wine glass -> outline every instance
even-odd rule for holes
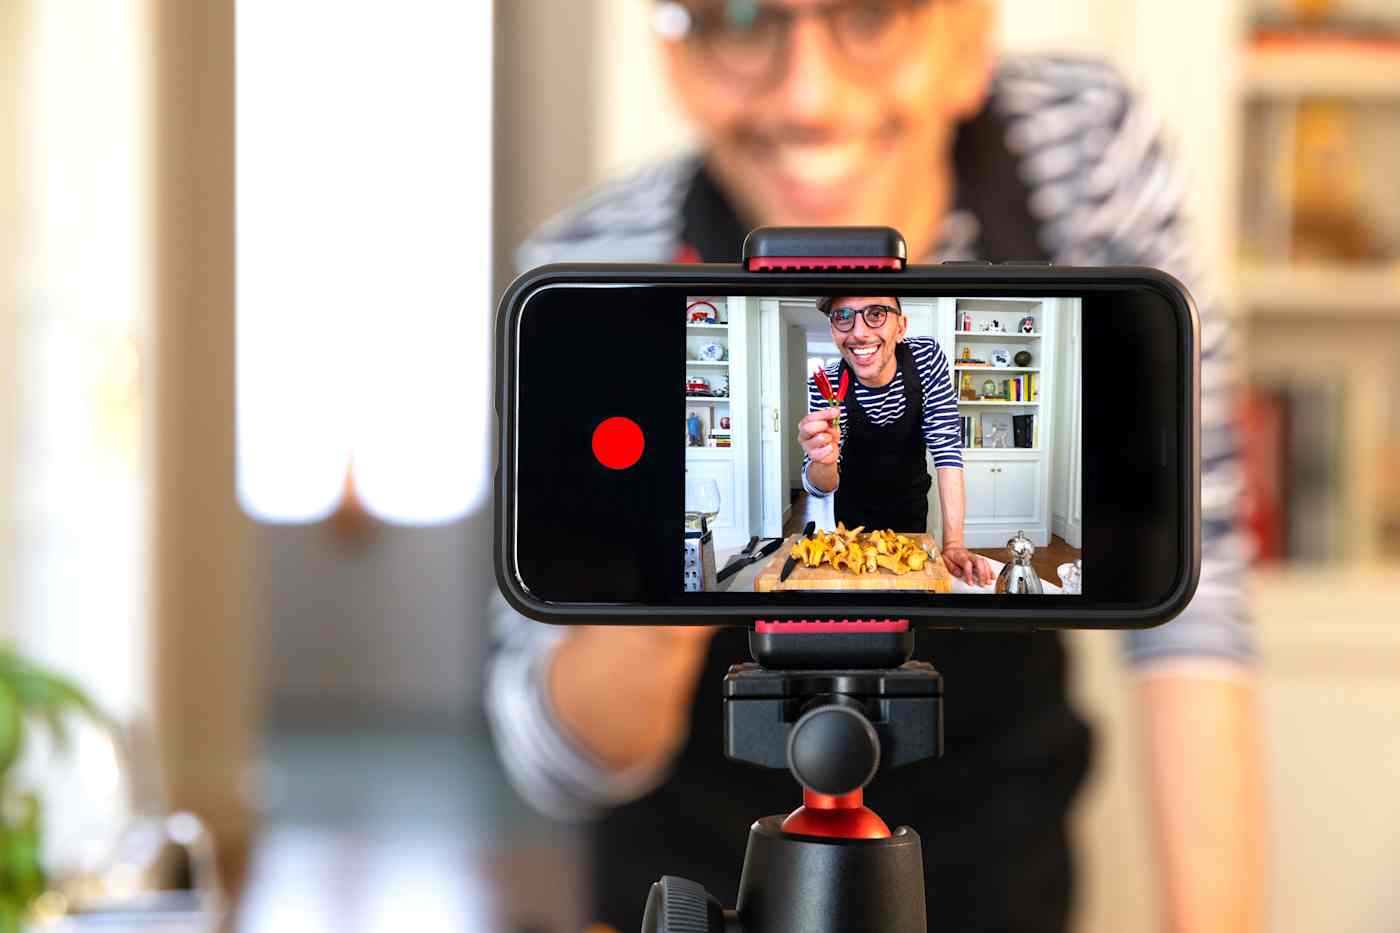
[[[707,526],[712,526],[721,508],[721,500],[717,481],[712,478],[687,478],[685,490],[685,510],[703,515]]]

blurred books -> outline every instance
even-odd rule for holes
[[[1247,391],[1241,417],[1246,478],[1245,520],[1254,543],[1256,563],[1266,564],[1281,561],[1329,561],[1344,555],[1343,448],[1344,413],[1342,389],[1334,382],[1306,381],[1253,387]]]

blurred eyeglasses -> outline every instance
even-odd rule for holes
[[[843,333],[851,331],[854,327],[855,319],[858,314],[864,319],[867,328],[874,330],[882,327],[889,315],[901,313],[898,309],[890,306],[876,304],[857,309],[847,307],[833,308],[827,315],[833,328]]]
[[[917,10],[932,0],[846,0],[794,8],[746,0],[719,0],[684,2],[666,1],[656,5],[653,20],[655,30],[667,40],[692,42],[725,74],[745,84],[765,84],[778,80],[786,69],[792,31],[798,21],[808,16],[823,19],[844,59],[861,68],[893,63],[905,49],[913,34],[909,27]]]

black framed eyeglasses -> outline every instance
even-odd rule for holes
[[[839,332],[848,332],[853,329],[857,313],[865,322],[868,329],[875,330],[883,326],[889,315],[902,313],[899,309],[888,305],[874,304],[858,309],[846,307],[835,308],[827,313],[831,326]]]
[[[652,21],[657,32],[668,40],[693,42],[723,73],[745,84],[760,84],[775,81],[785,72],[793,28],[799,20],[809,16],[823,19],[844,60],[866,72],[874,66],[896,63],[914,34],[909,28],[916,11],[933,0],[843,0],[794,8],[751,0],[666,0],[657,4]]]

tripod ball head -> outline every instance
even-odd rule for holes
[[[836,796],[849,794],[867,785],[880,767],[880,740],[873,726],[862,712],[833,698],[832,702],[816,706],[801,716],[788,735],[787,756],[790,771],[803,787],[821,794]]]

